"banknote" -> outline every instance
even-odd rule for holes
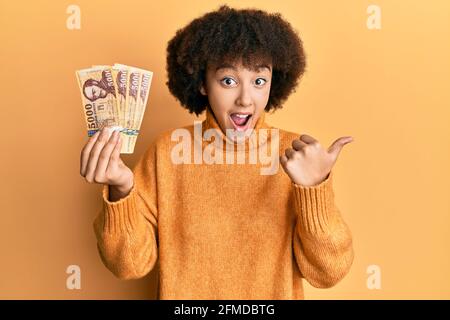
[[[131,144],[134,149],[139,132],[142,122],[148,100],[149,92],[153,75],[152,71],[143,70],[145,69],[134,68],[135,73],[139,72],[141,77],[140,82],[139,91],[137,101],[137,105],[132,116],[134,117],[131,124],[131,128],[134,134],[131,139]]]
[[[89,137],[105,126],[118,126],[118,112],[116,100],[116,91],[112,75],[111,69],[103,67],[88,68],[76,71],[84,112],[88,134]]]
[[[133,67],[121,64],[114,64],[114,67],[124,70],[127,70],[127,84],[128,84],[126,92],[126,102],[127,106],[124,118],[125,122],[124,124],[126,128],[132,129],[134,122],[134,115],[138,106],[138,99],[139,91],[141,80],[141,73],[138,68]]]
[[[119,124],[126,128],[125,119],[125,114],[127,107],[127,99],[128,77],[128,68],[122,68],[117,66],[113,66],[112,70],[113,76],[117,90],[117,101],[119,112]]]
[[[142,74],[138,102],[138,107],[135,112],[134,117],[133,124],[135,128],[139,129],[142,123],[143,118],[148,100],[149,92],[151,85],[153,74],[151,71],[140,69]]]
[[[124,117],[126,120],[124,124],[130,136],[128,140],[130,150],[134,150],[137,138],[147,103],[153,73],[150,71],[135,67],[121,64],[114,64],[114,67],[119,69],[128,71],[127,96],[126,95],[127,106]]]
[[[121,153],[133,153],[135,142],[135,133],[132,129],[132,114],[135,104],[129,97],[129,77],[130,71],[135,67],[132,67],[120,64],[115,64],[112,66],[102,66],[110,68],[115,82],[117,107],[119,111],[118,124],[124,128],[121,132],[122,140],[122,146]],[[101,67],[101,66],[95,65],[92,67]]]
[[[79,70],[76,72],[83,103],[88,131],[88,136],[92,136],[95,132],[105,126],[111,126],[120,131],[122,139],[122,146],[121,153],[133,153],[147,104],[153,73],[150,71],[135,67],[116,63],[112,66],[106,65],[94,65],[88,69]]]
[[[118,114],[118,122],[121,126],[126,127],[124,123],[125,118],[124,113],[126,109],[127,104],[126,97],[127,93],[128,77],[128,68],[121,68],[117,66],[101,65],[92,65],[92,68],[107,68],[111,70],[112,76],[114,83],[116,91],[116,99]]]

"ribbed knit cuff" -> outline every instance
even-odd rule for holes
[[[294,189],[295,203],[301,229],[306,232],[316,235],[320,234],[322,235],[330,233],[333,224],[335,220],[333,214],[335,214],[334,207],[334,195],[332,187],[332,173],[331,171],[327,178],[319,184],[315,186],[306,187],[292,183]]]
[[[131,231],[136,227],[138,214],[136,205],[137,193],[136,187],[134,184],[130,192],[126,197],[114,202],[109,201],[109,185],[104,185],[102,193],[103,197],[104,215],[104,232],[113,234],[127,231]]]

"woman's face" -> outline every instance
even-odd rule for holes
[[[206,89],[203,85],[200,90],[203,95],[207,95],[211,108],[220,127],[225,134],[227,129],[231,129],[235,131],[245,131],[249,129],[253,129],[261,114],[263,113],[269,99],[272,71],[272,65],[259,65],[257,71],[246,69],[240,64],[238,65],[223,65],[208,68],[206,74]]]
[[[102,97],[106,96],[106,92],[100,87],[96,85],[91,85],[93,86],[86,86],[85,89],[85,95],[89,100],[94,101],[99,98]]]

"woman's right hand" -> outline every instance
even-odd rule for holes
[[[132,170],[126,166],[120,157],[120,153],[122,142],[119,131],[115,130],[111,135],[111,127],[105,127],[101,130],[97,131],[94,135],[90,137],[88,141],[81,151],[80,164],[80,173],[85,179],[89,183],[107,184],[111,186],[110,193],[114,202],[118,198],[124,197],[129,193],[133,186],[134,178]]]

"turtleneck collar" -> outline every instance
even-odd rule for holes
[[[258,147],[265,143],[270,142],[270,136],[271,138],[270,130],[266,130],[267,132],[266,138],[261,138],[260,134],[260,129],[271,129],[271,126],[265,122],[265,110],[260,116],[257,121],[253,129],[253,133],[257,135],[257,145],[249,143],[249,139],[245,139],[245,151],[251,150],[255,147]],[[205,131],[209,129],[216,129],[222,139],[224,146],[227,142],[235,145],[238,144],[227,137],[225,132],[221,129],[219,124],[213,112],[209,106],[206,109],[206,118],[203,122],[202,127],[202,136]]]

